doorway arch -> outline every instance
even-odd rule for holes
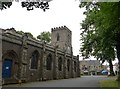
[[[19,66],[18,61],[18,57],[17,53],[13,50],[8,50],[3,54],[2,59],[2,78],[17,78],[18,76],[18,64]]]

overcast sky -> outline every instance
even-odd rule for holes
[[[10,9],[7,9],[0,11],[0,28],[4,28],[4,29],[13,27],[17,30],[21,30],[25,32],[31,32],[35,37],[41,33],[41,32],[46,31],[50,31],[51,33],[51,28],[62,26],[66,25],[72,32],[72,39],[73,53],[74,55],[78,55],[79,54],[80,44],[80,31],[81,33],[80,27],[81,29],[80,23],[85,19],[85,15],[83,15],[84,10],[85,11],[84,7],[83,9],[79,8],[79,0],[54,0],[50,2],[49,1],[50,9],[45,12],[44,13],[42,9],[35,9],[31,11],[27,11],[26,8],[22,8],[21,5],[21,3],[14,2]],[[92,57],[89,59],[93,60],[94,58]],[[82,60],[81,56],[80,59],[81,60]],[[116,62],[115,60],[114,64]]]
[[[80,9],[79,6],[79,0],[54,0],[50,2],[49,1],[50,8],[48,11],[47,9],[44,13],[42,9],[35,9],[31,11],[27,11],[26,8],[22,8],[20,3],[14,2],[10,9],[5,9],[7,10],[0,11],[0,28],[4,28],[4,29],[13,27],[17,30],[23,30],[25,32],[31,32],[35,37],[40,34],[40,32],[46,31],[50,31],[51,33],[51,28],[62,26],[66,25],[72,32],[72,41],[73,51],[74,55],[78,55],[79,54],[80,44],[80,24],[85,18],[85,16],[83,14],[84,9]]]

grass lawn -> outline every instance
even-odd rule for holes
[[[106,76],[109,78],[117,78],[119,76]]]
[[[120,82],[116,81],[116,79],[109,79],[105,80],[101,80],[100,82],[100,86],[103,88],[101,89],[120,89]]]

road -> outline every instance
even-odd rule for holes
[[[73,78],[67,79],[57,80],[53,80],[40,82],[36,82],[28,83],[20,85],[16,84],[17,85],[6,85],[3,87],[100,87],[99,82],[101,80],[106,79],[106,76],[83,76],[80,78]]]

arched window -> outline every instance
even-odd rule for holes
[[[52,55],[50,53],[47,57],[46,62],[46,68],[47,70],[51,70],[52,62]]]
[[[34,51],[32,54],[31,65],[31,69],[37,69],[38,65],[38,61],[39,55],[38,51]]]
[[[67,63],[67,68],[69,72],[70,69],[70,60],[68,58]]]
[[[61,40],[60,39],[60,37],[58,33],[57,35],[57,41]]]
[[[74,70],[76,73],[76,62],[74,60]]]
[[[62,60],[61,56],[58,60],[58,70],[61,71],[62,71]]]

